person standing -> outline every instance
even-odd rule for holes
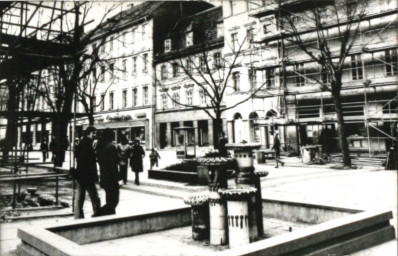
[[[119,181],[118,164],[118,156],[116,147],[114,146],[112,142],[114,135],[112,129],[107,128],[103,132],[101,136],[100,141],[97,146],[97,157],[99,165],[100,171],[100,187],[105,190],[106,198],[106,204],[101,207],[99,215],[100,216],[115,214],[116,212],[116,207],[119,201],[119,186],[118,179]]]
[[[75,219],[84,218],[83,206],[84,204],[86,192],[87,191],[90,197],[92,205],[93,211],[93,216],[97,216],[99,212],[100,208],[100,200],[95,183],[98,182],[98,176],[97,169],[95,152],[93,146],[93,138],[96,131],[94,127],[90,126],[85,130],[83,138],[75,150],[76,156],[77,167],[76,168],[76,178],[78,182],[78,190],[75,211],[74,215]]]
[[[117,146],[118,159],[119,169],[120,178],[123,182],[125,184],[127,183],[127,179],[128,159],[129,154],[131,149],[126,136],[122,134],[121,141]]]
[[[135,184],[138,185],[140,184],[139,179],[139,173],[142,172],[143,172],[143,159],[145,155],[145,152],[140,144],[140,142],[139,140],[135,140],[134,143],[134,147],[133,145],[130,161],[130,163],[132,170],[135,174]]]
[[[52,156],[51,161],[54,162],[55,160],[57,148],[57,144],[55,138],[55,136],[52,136],[51,139],[51,143],[50,141],[49,147],[52,153]]]
[[[157,168],[158,166],[158,159],[160,159],[160,155],[159,154],[155,148],[152,148],[151,152],[149,156],[150,160],[150,169],[152,169],[155,164]]]
[[[225,137],[225,133],[224,132],[220,132],[219,140],[218,143],[219,155],[225,157],[229,156],[228,155],[228,152],[226,148],[226,144],[228,143],[228,139]]]
[[[280,160],[280,147],[281,145],[279,137],[279,133],[280,132],[276,131],[274,137],[273,145],[271,149],[275,150],[275,158],[276,164],[275,168],[278,168],[278,163],[279,163],[283,166],[284,166],[284,162]]]
[[[41,143],[40,148],[40,149],[42,152],[43,158],[43,162],[46,162],[46,160],[48,156],[48,151],[49,147],[47,141],[46,137],[45,139],[44,137]]]

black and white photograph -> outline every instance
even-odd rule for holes
[[[7,256],[272,256],[398,256],[398,2],[394,0],[126,0],[0,1],[0,256]]]

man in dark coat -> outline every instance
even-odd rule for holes
[[[76,178],[78,182],[78,190],[75,211],[74,217],[77,219],[84,218],[83,207],[84,204],[86,191],[87,191],[91,199],[94,216],[98,215],[100,208],[100,200],[95,183],[98,182],[98,176],[97,169],[95,152],[93,146],[93,138],[97,129],[91,126],[85,130],[83,138],[75,150],[75,156],[77,163],[76,174]]]
[[[281,143],[279,137],[279,133],[280,132],[276,131],[274,137],[273,145],[271,149],[274,149],[275,151],[275,158],[276,164],[275,168],[278,168],[278,163],[279,163],[283,166],[284,166],[284,162],[280,160],[280,151]]]
[[[130,161],[130,163],[132,170],[135,174],[135,184],[137,185],[141,184],[139,182],[139,173],[142,172],[143,172],[143,159],[145,155],[145,152],[143,148],[141,147],[140,142],[139,140],[135,140],[134,145],[132,149],[132,153]]]
[[[105,190],[106,196],[106,203],[100,210],[100,216],[108,215],[116,213],[115,209],[118,204],[119,200],[119,186],[118,179],[119,181],[118,164],[118,156],[116,147],[112,143],[113,135],[113,131],[109,129],[105,129],[102,134],[102,138],[99,139],[102,140],[98,143],[97,156],[98,161],[100,169],[100,186]]]
[[[51,141],[49,145],[50,151],[52,152],[52,156],[51,160],[52,162],[55,161],[56,154],[57,148],[57,144],[55,138],[55,136],[52,136]]]

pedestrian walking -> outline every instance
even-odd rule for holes
[[[100,187],[105,190],[106,198],[106,204],[101,207],[99,215],[100,216],[115,214],[116,212],[116,207],[119,202],[119,185],[118,160],[118,156],[116,146],[112,142],[114,135],[112,129],[106,128],[103,132],[101,136],[100,141],[97,146],[97,157],[99,165],[100,171]]]
[[[40,146],[40,150],[42,151],[43,158],[43,162],[46,162],[46,160],[48,156],[48,152],[49,148],[47,141],[47,139],[45,138],[43,138]]]
[[[123,181],[123,185],[127,183],[127,179],[128,173],[127,175],[128,164],[128,160],[131,148],[129,144],[128,145],[128,140],[126,136],[122,134],[121,141],[117,146],[118,161],[119,169],[119,179]]]
[[[158,166],[158,159],[160,159],[160,156],[156,149],[157,148],[152,148],[151,152],[149,156],[150,160],[150,169],[152,169],[155,164],[157,168]]]
[[[135,140],[134,143],[134,145],[131,152],[130,165],[132,169],[132,170],[135,174],[135,184],[138,185],[140,184],[139,179],[139,173],[142,172],[143,172],[143,159],[145,155],[145,152],[141,146],[139,140]]]
[[[275,158],[276,164],[275,168],[278,168],[278,163],[279,163],[283,166],[284,166],[284,162],[280,160],[280,147],[281,145],[279,137],[279,133],[280,132],[276,131],[274,137],[273,145],[271,149],[275,150]]]
[[[93,216],[97,216],[99,214],[100,206],[100,200],[95,183],[98,182],[98,174],[97,169],[95,152],[93,146],[93,138],[96,131],[95,127],[90,126],[85,130],[83,138],[76,149],[75,148],[77,166],[76,169],[76,178],[78,182],[78,190],[74,216],[76,220],[84,217],[83,207],[85,199],[86,191],[88,192],[92,204],[93,212]]]
[[[55,160],[57,148],[57,144],[55,138],[55,136],[52,136],[51,141],[49,145],[49,147],[52,153],[52,156],[51,161],[54,162]]]

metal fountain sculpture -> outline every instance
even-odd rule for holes
[[[228,244],[231,248],[240,246],[256,240],[263,235],[262,207],[260,178],[268,175],[267,171],[255,171],[253,150],[259,149],[262,144],[243,142],[239,143],[227,144],[226,148],[233,151],[233,157],[216,154],[209,154],[205,157],[198,159],[199,165],[207,167],[209,174],[208,191],[189,195],[184,201],[192,206],[192,223],[193,239],[198,240],[209,237],[211,245],[223,245]],[[235,186],[228,188],[228,172],[232,167],[235,171]]]

